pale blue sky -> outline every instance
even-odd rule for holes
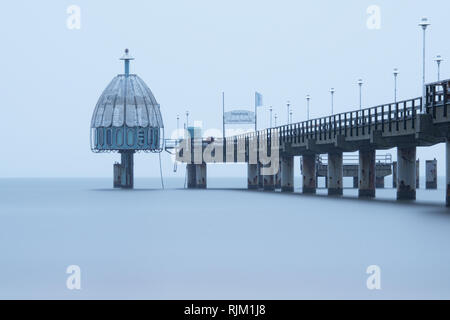
[[[205,128],[221,128],[221,92],[225,90],[228,110],[235,106],[251,106],[255,89],[263,93],[265,105],[273,105],[281,123],[286,121],[286,101],[291,100],[295,121],[305,120],[306,116],[305,95],[312,94],[311,117],[326,116],[330,111],[330,87],[336,87],[335,112],[354,110],[358,104],[357,78],[364,78],[364,106],[370,106],[393,101],[393,67],[399,68],[399,99],[421,95],[421,31],[417,25],[422,16],[429,16],[432,25],[428,33],[428,81],[436,80],[436,68],[432,58],[438,53],[449,61],[442,64],[442,77],[449,77],[450,50],[447,44],[449,26],[448,17],[449,1],[365,1],[361,0],[347,1],[213,1],[110,1],[62,0],[56,1],[9,1],[2,4],[0,27],[2,46],[0,54],[4,76],[1,80],[3,124],[0,128],[3,144],[0,177],[70,177],[111,176],[113,163],[119,156],[112,154],[92,154],[89,145],[89,128],[91,115],[98,98],[111,79],[123,70],[119,58],[126,46],[135,58],[131,70],[140,75],[152,90],[161,107],[168,135],[176,126],[176,115],[180,114],[183,120],[185,110],[190,109],[191,120],[202,120]],[[155,176],[160,174],[156,155],[141,154],[136,157],[136,176]],[[81,7],[81,30],[70,30],[66,28],[67,7],[73,3]],[[381,7],[381,30],[368,30],[366,8],[374,4]],[[439,146],[419,150],[419,157],[423,160],[435,157],[439,160],[439,174],[443,174],[444,148]],[[240,174],[244,167],[220,167],[210,168],[213,175]],[[259,124],[268,126],[268,108],[261,108]],[[164,155],[165,176],[172,176],[169,157]]]

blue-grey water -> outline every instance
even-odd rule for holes
[[[154,299],[335,299],[450,298],[450,211],[445,208],[443,182],[441,178],[438,191],[418,189],[418,201],[411,203],[395,202],[395,191],[391,189],[377,190],[377,200],[358,200],[356,190],[346,189],[343,199],[327,197],[324,189],[316,196],[264,192],[244,191],[246,179],[208,179],[209,190],[183,190],[183,179],[165,179],[166,190],[161,190],[159,179],[136,179],[136,190],[112,190],[110,179],[0,179],[0,298],[63,299],[123,298]],[[377,264],[381,269],[381,290],[368,290],[366,286],[366,267]],[[81,290],[69,290],[66,286],[66,267],[77,264],[81,269]]]

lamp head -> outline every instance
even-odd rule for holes
[[[437,55],[435,59],[435,60],[439,65],[443,60],[444,62],[444,60],[441,55]]]
[[[420,24],[419,22],[419,26],[420,26],[424,29],[422,30],[426,30],[426,29],[430,24],[428,20],[428,18],[424,17],[421,20]]]

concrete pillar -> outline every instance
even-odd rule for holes
[[[121,186],[121,164],[116,162],[113,167],[113,187],[116,188],[120,188]]]
[[[275,176],[275,189],[282,189],[282,183],[281,185],[282,175],[282,162],[280,158],[279,169]]]
[[[187,185],[188,189],[192,189],[196,188],[196,165],[194,164],[188,164],[186,165],[187,177]]]
[[[302,163],[303,185],[303,193],[306,194],[315,194],[316,192],[316,156],[314,155],[306,155],[302,156]]]
[[[281,188],[282,192],[293,192],[294,190],[294,157],[290,156],[292,157],[282,157],[281,160],[281,167],[280,165],[281,173]]]
[[[343,195],[343,152],[337,152],[335,153],[328,153],[328,170],[327,179],[328,195]]]
[[[261,168],[263,167],[262,164],[258,163],[258,187],[259,189],[263,189],[264,186],[264,182],[263,177],[261,173]]]
[[[376,177],[376,188],[381,189],[383,189],[385,186],[385,178],[383,177]]]
[[[195,169],[196,179],[196,188],[201,189],[206,189],[207,187],[207,167],[206,163],[204,164],[197,164]]]
[[[393,188],[397,188],[397,163],[395,160],[392,165],[393,181]]]
[[[449,207],[450,207],[450,141],[447,141],[446,144],[446,206]]]
[[[408,147],[406,148],[397,148],[398,171],[398,175],[397,198],[399,200],[416,200],[416,147]]]
[[[426,163],[426,189],[437,189],[437,160],[435,159],[433,160],[427,160]]]
[[[357,189],[358,187],[358,176],[354,176],[356,177],[353,177],[353,188]]]
[[[376,190],[375,187],[375,168],[376,170],[375,161],[376,150],[360,150],[359,153],[359,197],[375,197]]]
[[[132,189],[134,186],[134,151],[122,151],[121,154],[121,187],[127,189]]]
[[[263,180],[263,189],[266,191],[274,191],[275,189],[275,180],[274,182],[275,175],[271,174],[269,175],[264,175],[262,176]],[[270,167],[270,163],[269,165],[265,165],[264,168],[268,168]]]
[[[420,160],[417,160],[416,163],[416,189],[420,189]]]
[[[248,164],[247,172],[248,174],[248,189],[253,190],[258,189],[258,165],[256,164]]]

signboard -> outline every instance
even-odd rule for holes
[[[233,110],[235,111],[226,112],[224,115],[225,120],[225,124],[254,124],[255,122],[255,112],[243,110]]]

